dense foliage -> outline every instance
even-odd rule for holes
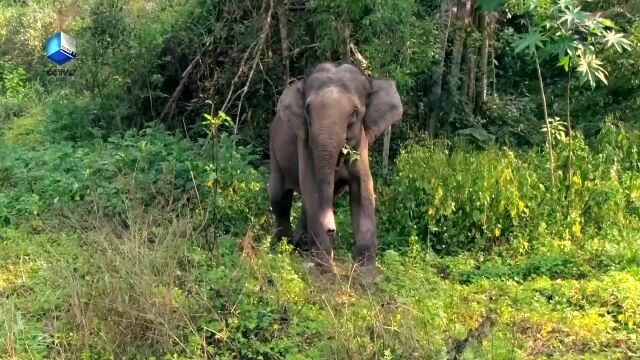
[[[635,0],[607,1],[378,0],[374,1],[297,0],[59,0],[0,1],[0,357],[11,359],[71,358],[76,359],[398,359],[411,358],[444,359],[628,359],[640,355],[640,133],[637,122],[640,111],[640,6]],[[322,276],[286,244],[271,242],[272,224],[267,198],[266,136],[276,100],[287,82],[323,60],[352,62],[373,76],[395,78],[405,106],[403,121],[391,134],[391,169],[384,173],[382,139],[372,147],[379,239],[378,278],[363,277],[350,261],[351,233],[347,195],[338,198],[336,207],[338,275]],[[79,57],[60,67],[43,58],[43,40],[60,29],[76,37]]]
[[[581,136],[575,134],[570,145],[569,138],[558,138],[557,163],[561,176],[556,187],[549,186],[548,164],[544,159],[545,154],[538,151],[515,153],[511,150],[494,147],[481,151],[474,151],[465,146],[445,145],[436,143],[414,144],[404,149],[397,162],[397,171],[391,182],[395,186],[389,189],[382,206],[387,210],[382,215],[401,239],[418,234],[422,242],[429,242],[435,251],[448,253],[473,250],[486,250],[513,241],[528,248],[534,245],[529,239],[544,239],[549,236],[571,242],[585,236],[610,238],[612,231],[624,230],[636,225],[638,221],[640,178],[634,169],[638,169],[637,154],[640,139],[635,131],[630,131],[620,124],[610,122],[599,135],[592,149],[588,147]]]

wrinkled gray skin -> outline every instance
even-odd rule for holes
[[[348,186],[352,225],[355,243],[353,253],[355,260],[365,267],[375,265],[377,242],[373,181],[369,167],[369,147],[387,127],[399,121],[403,112],[402,104],[393,80],[370,80],[352,65],[337,65],[324,63],[317,66],[305,80],[295,80],[285,89],[278,102],[275,117],[270,128],[270,168],[269,191],[271,207],[275,220],[275,239],[288,238],[299,248],[312,250],[317,255],[314,260],[326,270],[333,271],[333,240],[336,230],[333,209],[334,198]],[[295,231],[291,229],[290,216],[294,190],[301,195],[303,210]],[[345,161],[341,151],[345,143],[358,151],[359,160],[352,162]]]

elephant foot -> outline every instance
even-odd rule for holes
[[[368,271],[372,271],[376,266],[376,246],[369,244],[356,244],[353,255],[354,260],[363,270]]]
[[[328,274],[333,275],[337,274],[333,257],[333,253],[329,254],[323,251],[318,249],[311,250],[311,261],[314,265],[314,266],[320,273],[324,275]]]
[[[292,237],[291,242],[295,249],[300,252],[304,253],[309,251],[310,250],[308,244],[307,234],[299,229],[294,229]]]
[[[291,230],[281,229],[276,229],[276,230],[274,233],[274,240],[277,242],[281,241],[283,239],[289,240],[293,237],[292,236]]]

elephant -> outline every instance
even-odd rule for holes
[[[297,249],[312,250],[314,262],[325,270],[333,272],[333,248],[336,226],[334,215],[334,198],[348,188],[352,227],[354,236],[353,257],[357,264],[365,268],[375,267],[378,244],[376,224],[374,184],[369,165],[369,150],[371,145],[385,129],[400,121],[403,113],[403,106],[394,79],[371,79],[353,65],[324,62],[314,67],[308,76],[290,81],[278,99],[274,116],[269,129],[269,153],[270,157],[268,191],[271,210],[274,220],[274,238],[278,241],[286,237]],[[302,206],[301,216],[295,230],[292,231],[290,217],[294,192],[300,195]],[[343,149],[350,148],[357,151],[357,159],[345,156]]]

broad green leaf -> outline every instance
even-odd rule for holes
[[[607,27],[616,29],[618,28],[612,20],[604,18],[600,18],[599,21],[604,27]]]
[[[227,125],[232,127],[236,125],[235,124],[231,118],[225,113],[221,111],[219,111],[218,114],[218,118],[222,121],[224,121]]]
[[[603,33],[604,29],[604,27],[600,22],[596,21],[592,22],[588,25],[589,41],[593,40],[592,36],[599,36]]]
[[[566,23],[567,27],[571,29],[578,25],[586,24],[589,20],[591,16],[591,13],[580,10],[580,7],[573,9],[565,10],[564,15],[559,19],[559,24]]]
[[[631,44],[629,40],[625,39],[623,34],[612,31],[604,31],[603,35],[606,46],[609,47],[614,46],[618,52],[622,52],[622,47],[628,50],[632,49],[630,47]]]
[[[558,8],[564,10],[570,10],[574,8],[575,6],[575,1],[573,0],[559,0],[557,7]]]
[[[595,57],[595,55],[591,53],[585,53],[581,51],[579,54],[579,58],[577,70],[580,73],[582,82],[584,82],[588,80],[591,86],[595,87],[596,78],[600,79],[604,84],[608,84],[606,77],[608,75],[606,71],[602,66],[603,63]]]
[[[566,55],[572,56],[575,52],[578,45],[577,41],[574,36],[567,34],[561,34],[561,36],[555,39],[549,47],[549,51],[555,53],[558,57],[561,61]]]
[[[519,35],[514,43],[515,49],[515,53],[519,52],[526,48],[528,48],[530,54],[534,53],[536,48],[542,48],[543,46],[542,41],[545,40],[544,36],[540,33],[538,29],[533,29],[528,33]]]
[[[529,11],[534,12],[540,7],[540,3],[539,5],[540,0],[527,0],[526,2],[529,8]]]
[[[560,61],[558,65],[560,65],[564,67],[565,71],[568,71],[570,62],[570,56],[566,56],[564,57],[563,57],[561,61]]]

